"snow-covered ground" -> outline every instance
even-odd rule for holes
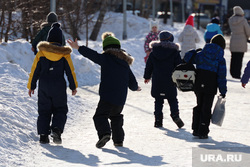
[[[37,89],[33,98],[28,96],[26,85],[34,56],[29,43],[22,39],[13,42],[1,43],[0,48],[0,167],[10,166],[39,167],[54,167],[63,166],[67,167],[100,166],[128,167],[155,166],[178,167],[191,167],[193,161],[193,166],[239,166],[244,167],[249,165],[250,147],[250,109],[250,84],[245,89],[241,87],[240,81],[232,78],[228,71],[228,92],[226,98],[226,115],[222,127],[211,124],[210,129],[209,139],[202,140],[193,137],[191,128],[192,110],[196,103],[196,98],[192,92],[178,92],[179,105],[181,116],[185,124],[184,128],[180,129],[172,122],[167,102],[165,103],[163,128],[153,128],[154,120],[154,100],[150,94],[150,84],[145,85],[142,78],[144,69],[144,53],[143,46],[145,37],[149,31],[149,21],[145,19],[128,14],[128,40],[121,40],[122,47],[136,59],[131,67],[137,78],[142,90],[141,92],[129,92],[127,102],[123,111],[125,121],[124,126],[126,134],[123,148],[114,147],[112,141],[108,142],[102,149],[97,149],[95,145],[98,139],[92,118],[94,114],[98,100],[99,66],[86,59],[75,50],[71,53],[79,85],[77,95],[72,97],[69,91],[68,98],[69,109],[68,118],[62,138],[63,142],[60,146],[52,143],[43,145],[40,144],[36,129],[37,109]],[[100,33],[107,31],[113,31],[119,39],[122,39],[122,14],[109,13]],[[185,24],[175,23],[173,27],[160,23],[160,29],[170,30],[177,39]],[[89,41],[89,47],[98,51],[102,52],[102,44],[100,34],[96,42]],[[227,45],[225,55],[228,69],[230,62],[230,53]],[[250,51],[244,55],[243,70],[250,57]],[[199,30],[199,34],[202,41],[197,47],[204,47],[203,31]],[[210,156],[210,163],[206,159],[206,155]],[[85,41],[80,41],[80,44],[85,44]],[[199,164],[202,157],[203,163]]]

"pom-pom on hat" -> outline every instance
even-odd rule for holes
[[[224,37],[220,34],[216,34],[218,35],[213,36],[210,43],[213,43],[218,45],[222,48],[225,49],[226,43]]]
[[[244,13],[243,9],[239,6],[235,6],[233,9],[234,14],[237,15],[244,15]]]
[[[58,18],[56,13],[52,12],[50,12],[47,16],[46,20],[47,20],[48,23],[53,23],[58,21]]]
[[[52,23],[51,29],[50,29],[47,37],[47,41],[50,42],[57,43],[61,45],[62,45],[62,38],[63,40],[62,36],[62,34],[63,36],[62,31],[60,27],[60,24],[58,23],[54,23],[53,25]]]
[[[185,26],[186,25],[192,25],[190,26],[194,27],[194,17],[195,16],[191,15],[187,18]]]
[[[165,30],[164,30],[159,33],[159,37],[160,41],[168,41],[173,42],[174,41],[174,37],[169,31]]]
[[[116,48],[120,49],[121,47],[120,42],[115,36],[112,32],[106,32],[102,34],[103,46],[103,50],[105,50],[109,48]]]

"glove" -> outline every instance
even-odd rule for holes
[[[221,97],[224,98],[227,96],[224,94],[220,94]]]

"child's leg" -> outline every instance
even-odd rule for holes
[[[112,137],[113,142],[118,144],[123,142],[124,140],[124,136],[125,134],[123,128],[123,124],[124,120],[123,119],[123,115],[121,113],[123,109],[123,106],[119,106],[113,105],[113,107],[110,113],[110,117],[109,117],[111,121]]]
[[[198,132],[200,136],[208,135],[209,131],[209,128],[211,116],[211,110],[214,98],[214,95],[212,94],[204,94],[203,99],[202,109],[200,120],[200,124]]]
[[[50,124],[52,112],[52,103],[50,99],[43,91],[39,91],[38,100],[38,114],[37,126],[38,134],[41,135],[39,134],[49,135],[50,133]]]
[[[162,111],[164,102],[164,98],[160,97],[156,97],[158,98],[155,98],[155,109],[154,113],[155,117],[155,120],[162,120],[163,118],[163,112]]]
[[[96,130],[97,130],[98,136],[100,140],[104,135],[109,134],[110,136],[111,132],[109,121],[108,118],[109,118],[109,114],[111,109],[111,104],[102,100],[100,100],[97,107],[95,114],[93,117],[94,122]]]
[[[202,103],[203,98],[203,94],[195,92],[197,102],[197,106],[193,108],[193,113],[192,124],[192,128],[194,132],[194,134],[197,134],[198,136],[199,125],[200,127],[200,122],[202,107],[203,101]]]
[[[52,131],[55,127],[56,128],[61,132],[59,133],[63,133],[67,118],[68,109],[67,102],[67,95],[65,91],[65,94],[61,94],[61,96],[59,97],[57,96],[52,98],[53,106],[52,110],[53,110],[52,122],[51,127]]]
[[[170,107],[170,111],[171,113],[170,115],[174,121],[175,118],[179,118],[179,112],[178,105],[178,101],[176,97],[172,98],[167,99]]]

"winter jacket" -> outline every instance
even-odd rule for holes
[[[190,50],[192,49],[196,49],[196,44],[194,44],[200,42],[200,39],[195,29],[190,25],[186,25],[181,33],[178,38],[178,41],[181,42],[182,42],[181,47],[181,58],[184,58],[185,53]]]
[[[151,51],[151,47],[150,49],[149,44],[151,41],[157,41],[158,40],[158,36],[160,32],[161,31],[156,32],[156,33],[152,31],[146,36],[146,37],[144,45],[144,50],[146,54],[147,51]]]
[[[201,92],[211,94],[216,94],[217,92],[217,87],[218,87],[221,94],[225,95],[227,91],[227,89],[226,82],[227,84],[226,75],[226,63],[224,57],[224,51],[219,45],[212,43],[208,44],[206,44],[202,51],[198,52],[194,58],[192,63],[197,65],[196,66],[196,76],[194,90],[196,92]],[[185,54],[184,61],[187,62],[189,61],[195,51],[196,50],[192,50]]]
[[[233,52],[247,52],[247,41],[250,35],[250,28],[248,23],[246,19],[242,16],[233,15],[233,16],[229,18],[229,25],[231,30],[230,47],[230,51]]]
[[[206,43],[210,43],[211,38],[215,35],[218,34],[224,35],[223,34],[219,25],[215,23],[210,23],[206,26],[206,30],[204,36],[204,41],[205,39]]]
[[[181,59],[179,51],[179,46],[176,44],[172,42],[163,42],[155,41],[151,43],[152,47],[152,51],[149,56],[148,61],[147,61],[144,73],[144,79],[151,79],[152,76],[152,84],[151,95],[156,98],[159,97],[167,98],[172,98],[177,96],[177,91],[175,86],[172,80],[172,73],[174,69],[177,65],[181,63]]]
[[[63,47],[57,46],[45,41],[43,41],[38,44],[39,52],[37,53],[32,66],[27,87],[28,89],[33,90],[36,88],[36,83],[39,78],[39,90],[46,92],[48,96],[49,95],[54,96],[54,95],[66,92],[66,82],[64,76],[65,72],[66,73],[68,81],[69,81],[69,87],[71,90],[75,90],[78,86],[74,69],[70,54],[72,51],[71,47],[65,46]]]
[[[36,55],[37,51],[37,44],[41,41],[47,41],[47,37],[48,33],[51,28],[51,24],[47,23],[46,24],[42,24],[41,26],[42,28],[37,34],[32,42],[32,46],[35,50],[34,54],[35,53]],[[65,46],[65,38],[63,34],[62,36],[62,40],[63,38],[62,45]]]
[[[245,67],[244,73],[241,79],[241,82],[245,84],[248,83],[250,76],[250,60],[247,64],[246,69]]]
[[[116,105],[124,105],[126,100],[128,88],[132,90],[132,91],[136,91],[138,89],[138,85],[134,75],[131,70],[130,67],[133,61],[133,58],[127,53],[124,50],[111,48],[106,50],[101,54],[87,47],[83,46],[81,46],[78,50],[80,54],[81,54],[101,66],[101,81],[99,91],[100,99]]]

